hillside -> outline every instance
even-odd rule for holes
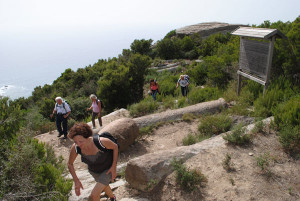
[[[134,198],[134,200],[141,200],[141,198],[152,201],[163,200],[161,201],[174,200],[182,201],[189,200],[221,200],[296,200],[300,199],[300,194],[298,193],[300,189],[300,177],[298,173],[300,170],[300,162],[290,157],[284,153],[278,141],[278,136],[267,124],[262,133],[255,133],[251,144],[243,147],[227,145],[220,135],[201,142],[203,144],[212,143],[215,141],[224,142],[212,144],[212,147],[186,161],[184,165],[190,169],[196,169],[202,172],[207,181],[191,193],[185,191],[176,183],[175,172],[168,176],[152,191],[148,193],[133,189],[130,185],[126,184],[115,189],[114,192],[117,196],[118,200],[127,200],[124,198]],[[191,133],[196,133],[199,123],[199,119],[196,119],[191,122],[177,121],[170,123],[165,123],[155,129],[149,134],[142,136],[126,151],[121,153],[118,164],[126,162],[129,160],[143,155],[160,151],[167,151],[182,146],[182,139]],[[40,140],[54,145],[54,150],[58,155],[62,154],[65,159],[68,155],[68,149],[72,143],[69,139],[65,141],[56,139],[56,131],[38,136]],[[269,163],[264,171],[257,163],[257,158],[265,156]],[[222,164],[227,154],[231,155],[230,167],[233,168],[229,171],[225,170]],[[85,172],[87,168],[78,160],[75,164],[76,171]],[[246,117],[235,117],[235,123],[249,121]],[[125,112],[114,117],[111,116],[110,120],[129,115]],[[76,196],[71,196],[72,200],[77,200]],[[89,187],[84,185],[84,189]],[[110,122],[106,119],[105,123]]]

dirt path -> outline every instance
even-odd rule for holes
[[[291,158],[282,151],[277,135],[273,132],[263,135],[258,133],[253,139],[253,143],[246,147],[236,147],[227,145],[210,150],[206,153],[197,155],[188,160],[185,164],[189,169],[196,169],[202,172],[208,180],[204,186],[199,188],[192,193],[188,193],[181,189],[176,182],[175,173],[168,176],[153,192],[145,193],[139,191],[131,188],[128,184],[120,187],[113,192],[117,195],[118,200],[127,197],[135,197],[146,198],[152,201],[167,201],[172,200],[176,201],[195,200],[296,200],[300,200],[300,162]],[[171,149],[178,146],[182,146],[182,139],[190,133],[196,133],[199,122],[197,119],[190,123],[181,121],[165,124],[156,129],[151,133],[140,137],[127,151],[120,154],[119,163],[123,163],[135,157],[145,154],[161,150]],[[61,155],[67,160],[69,153],[69,149],[72,144],[70,140],[57,139],[57,133],[53,132],[37,136],[40,140],[52,145],[57,155]],[[270,163],[269,168],[272,173],[271,176],[267,176],[260,168],[257,164],[256,158],[266,153],[270,153]],[[224,170],[222,163],[227,153],[231,155],[234,171],[228,172]],[[80,161],[79,156],[75,162],[75,169],[86,169],[85,165]]]

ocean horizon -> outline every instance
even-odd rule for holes
[[[156,30],[146,27],[134,27],[124,30],[123,27],[111,27],[103,32],[101,28],[86,30],[55,30],[55,32],[47,30],[39,30],[39,33],[34,32],[34,30],[24,30],[21,36],[19,32],[12,33],[0,32],[0,96],[6,96],[13,100],[22,97],[30,97],[35,87],[42,86],[46,84],[52,84],[65,70],[69,68],[75,71],[79,68],[84,68],[87,66],[95,64],[100,59],[106,59],[116,57],[121,54],[123,49],[130,49],[130,44],[136,39],[151,39],[155,41],[162,39],[172,28],[170,26],[156,27]]]

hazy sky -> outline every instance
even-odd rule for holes
[[[264,20],[277,21],[294,21],[300,14],[300,0],[274,0],[270,1],[262,0],[156,0],[108,0],[104,1],[99,0],[0,0],[0,87],[4,84],[16,84],[17,80],[19,85],[30,87],[51,82],[55,79],[67,68],[71,68],[75,70],[79,67],[84,67],[90,64],[94,64],[99,59],[117,56],[122,53],[122,49],[129,48],[134,39],[148,39],[159,40],[172,30],[197,23],[214,21],[238,24],[261,24]]]

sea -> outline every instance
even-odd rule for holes
[[[84,68],[87,66],[95,64],[99,59],[106,59],[116,57],[121,54],[123,49],[130,49],[130,44],[136,39],[145,39],[160,40],[173,28],[169,27],[160,27],[156,29],[145,27],[131,27],[127,29],[124,27],[115,28],[111,26],[104,30],[102,26],[101,30],[96,28],[80,30],[39,30],[37,33],[36,30],[25,30],[21,33],[16,31],[11,33],[5,31],[0,33],[0,96],[6,96],[13,100],[22,97],[30,97],[35,87],[53,83],[66,69],[70,68],[75,71],[79,68]]]

